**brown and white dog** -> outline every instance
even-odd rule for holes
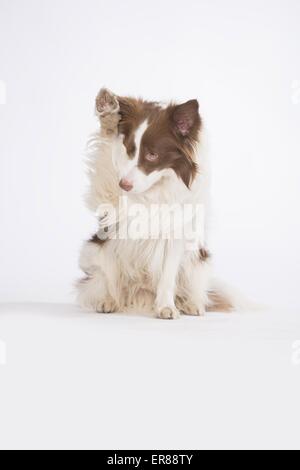
[[[235,301],[226,291],[213,285],[211,275],[211,259],[206,247],[205,232],[196,234],[193,242],[183,233],[182,237],[162,236],[162,227],[156,227],[156,237],[142,235],[121,237],[115,235],[132,217],[128,212],[128,208],[144,207],[142,229],[154,218],[152,208],[170,205],[178,207],[207,207],[209,186],[206,158],[202,143],[202,124],[197,99],[185,103],[164,105],[139,99],[117,96],[103,88],[96,99],[96,111],[101,123],[100,131],[91,139],[89,147],[89,165],[90,189],[87,198],[88,207],[97,213],[106,237],[102,237],[100,232],[83,245],[80,260],[80,266],[87,276],[78,283],[78,301],[82,307],[101,313],[119,312],[130,309],[152,310],[161,319],[177,319],[181,313],[189,315],[202,315],[207,311],[229,311],[235,308]],[[110,207],[116,208],[126,195],[127,212],[113,221],[109,220]],[[188,221],[184,219],[182,226],[192,225],[195,214],[192,209],[192,215]]]

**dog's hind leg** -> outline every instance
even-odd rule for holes
[[[118,309],[114,300],[109,294],[107,290],[105,277],[100,271],[84,278],[77,283],[77,294],[78,303],[82,308],[99,313],[110,313],[114,312]]]
[[[111,313],[117,311],[118,307],[117,299],[117,295],[112,287],[114,284],[109,281],[114,280],[116,285],[116,275],[112,261],[111,259],[108,264],[105,247],[98,244],[93,241],[88,241],[83,247],[80,259],[80,266],[87,276],[77,283],[77,297],[79,305],[83,308],[101,313]],[[110,242],[106,241],[104,244]]]
[[[206,310],[206,306],[209,302],[208,297],[209,284],[211,268],[208,257],[204,259],[201,253],[204,250],[200,250],[200,252],[192,253],[190,255],[185,261],[185,262],[181,267],[180,274],[178,279],[176,297],[176,305],[180,312],[187,315],[200,316],[204,315]]]

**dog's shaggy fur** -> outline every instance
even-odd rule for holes
[[[196,99],[180,105],[171,104],[167,106],[138,99],[117,96],[103,88],[96,99],[96,111],[101,123],[100,131],[90,140],[88,161],[90,186],[86,201],[91,211],[98,211],[101,226],[106,228],[107,238],[96,235],[84,244],[80,258],[80,266],[86,276],[78,284],[78,300],[82,307],[98,312],[106,313],[126,310],[130,308],[152,310],[159,318],[170,319],[178,318],[181,313],[191,315],[203,315],[207,310],[229,311],[234,308],[234,301],[220,289],[215,289],[211,282],[211,259],[204,240],[199,238],[192,248],[186,239],[165,239],[159,235],[156,239],[142,237],[121,239],[113,236],[128,220],[120,217],[115,225],[107,221],[107,205],[117,206],[122,195],[126,194],[129,207],[139,203],[148,209],[152,204],[202,205],[207,208],[209,186],[207,164],[202,142],[202,124]]]

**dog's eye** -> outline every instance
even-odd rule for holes
[[[147,161],[152,162],[156,161],[158,158],[158,154],[152,153],[148,153],[145,158],[146,158]]]

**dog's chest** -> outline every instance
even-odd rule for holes
[[[150,239],[146,240],[120,240],[114,243],[115,247],[115,253],[121,268],[125,272],[134,278],[140,275],[150,274],[152,275],[158,271],[161,271],[163,264],[166,247],[168,242],[165,240],[153,240]]]

